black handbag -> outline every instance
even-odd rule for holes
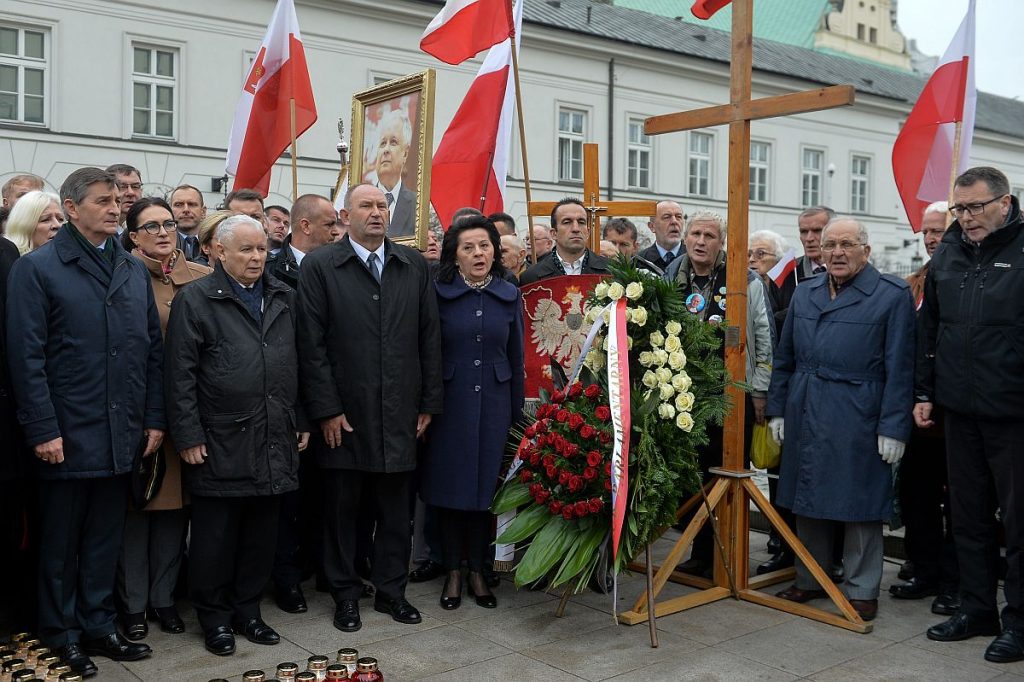
[[[160,489],[166,470],[166,463],[162,446],[148,457],[143,457],[148,441],[147,435],[143,435],[134,455],[131,476],[131,497],[133,508],[141,511],[156,495]]]

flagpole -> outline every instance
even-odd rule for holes
[[[955,129],[950,176],[948,198],[948,205],[953,206],[953,192],[958,174],[959,159],[961,151],[961,140],[963,123],[962,119],[955,122]]]
[[[481,193],[479,210],[483,213],[485,206],[489,185],[489,181],[494,161],[496,150],[496,148],[491,152],[488,164]]]
[[[295,98],[290,98],[290,124],[291,146],[292,193],[292,200],[293,202],[298,198],[297,189],[297,165],[296,104]]]
[[[516,35],[514,30],[510,36],[517,109],[517,114],[523,166],[525,192],[528,221],[527,227],[531,251],[531,262],[537,264],[536,248],[532,233],[532,215],[529,210],[532,199],[524,121],[519,68],[517,50]]]

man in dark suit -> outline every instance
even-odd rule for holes
[[[589,250],[586,245],[589,241],[590,233],[586,210],[582,202],[575,198],[565,198],[557,203],[551,214],[551,223],[555,246],[550,255],[526,270],[520,278],[521,285],[530,284],[539,280],[562,275],[597,274],[609,274],[606,258]]]
[[[319,424],[324,446],[316,451],[324,485],[324,569],[335,603],[334,626],[349,633],[361,628],[358,600],[364,588],[355,566],[358,514],[368,508],[376,514],[376,530],[373,541],[371,579],[376,589],[375,609],[402,623],[419,624],[422,616],[405,598],[410,551],[411,499],[417,461],[417,439],[424,434],[433,414],[439,414],[443,406],[440,324],[435,293],[427,262],[417,250],[387,240],[388,203],[382,190],[367,182],[350,188],[342,212],[349,223],[349,235],[306,256],[301,269],[299,292],[299,369],[309,419]]]
[[[183,184],[173,189],[168,196],[168,202],[171,207],[172,215],[177,224],[177,235],[178,249],[182,251],[188,261],[196,261],[202,254],[199,244],[198,227],[207,214],[203,195],[199,189],[191,185]]]
[[[394,109],[385,114],[381,122],[381,130],[375,167],[377,177],[376,186],[384,193],[390,218],[388,233],[389,238],[414,236],[416,227],[417,197],[416,192],[405,187],[402,180],[412,133],[411,125],[403,109]]]
[[[654,232],[656,240],[655,244],[640,252],[640,256],[658,267],[664,271],[675,258],[685,252],[685,248],[682,244],[683,228],[686,217],[678,203],[670,200],[659,201],[656,207],[656,214],[648,223],[649,228]]]
[[[777,327],[781,330],[789,304],[797,284],[818,274],[825,272],[825,267],[820,245],[823,229],[837,215],[831,208],[824,206],[814,206],[806,209],[798,215],[799,237],[805,253],[796,259],[796,267],[783,283],[780,298],[781,304],[776,314]]]

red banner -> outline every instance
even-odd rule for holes
[[[549,278],[522,287],[524,305],[525,337],[525,365],[526,369],[525,394],[526,398],[539,398],[541,387],[550,392],[553,388],[550,361],[553,357],[568,377],[578,356],[591,325],[584,320],[586,300],[594,286],[603,278],[599,275],[578,275]]]

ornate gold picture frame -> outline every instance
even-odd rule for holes
[[[353,94],[349,186],[364,182],[376,184],[386,193],[391,208],[388,238],[425,251],[428,229],[435,76],[434,69],[427,70],[387,82]]]

